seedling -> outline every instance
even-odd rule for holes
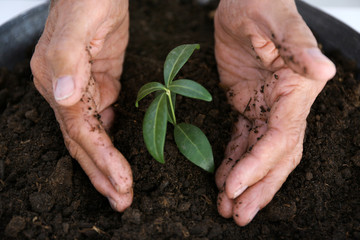
[[[198,166],[209,172],[214,172],[214,164],[213,155],[210,143],[204,133],[197,127],[193,125],[184,123],[177,123],[175,112],[175,106],[176,94],[192,98],[208,101],[212,100],[211,94],[202,86],[198,83],[192,80],[186,79],[173,80],[179,71],[187,61],[195,50],[200,48],[199,44],[185,44],[177,47],[170,52],[167,57],[164,64],[164,84],[157,82],[150,82],[141,87],[138,93],[135,105],[138,107],[138,102],[152,92],[157,92],[157,95],[146,111],[143,123],[143,136],[147,149],[154,159],[161,163],[165,163],[164,158],[164,148],[167,126],[167,121],[174,125],[174,138],[177,146],[182,154],[193,163]]]

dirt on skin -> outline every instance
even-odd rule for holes
[[[186,160],[177,150],[172,135],[168,134],[165,149],[166,164],[162,165],[152,159],[145,149],[141,130],[144,113],[152,98],[144,98],[137,110],[134,104],[137,92],[142,85],[151,81],[162,81],[163,62],[168,52],[176,46],[185,43],[201,43],[201,49],[194,54],[178,76],[196,80],[205,86],[211,93],[214,100],[210,103],[177,97],[177,116],[181,121],[193,123],[204,131],[212,144],[217,166],[222,161],[224,149],[231,135],[232,121],[236,119],[236,115],[227,104],[225,94],[218,86],[219,81],[214,57],[213,28],[211,16],[214,4],[206,7],[193,4],[189,1],[139,0],[130,2],[131,14],[131,37],[121,81],[123,89],[115,106],[117,118],[111,134],[115,145],[125,156],[132,166],[134,181],[134,203],[123,213],[114,212],[110,207],[108,201],[96,191],[76,161],[71,158],[64,145],[62,135],[51,108],[34,88],[29,67],[29,59],[11,72],[2,68],[0,73],[0,239],[253,239],[360,239],[360,193],[359,189],[360,163],[360,85],[356,78],[355,64],[338,57],[333,58],[337,65],[338,73],[326,86],[312,107],[308,120],[303,158],[300,164],[291,175],[271,203],[256,216],[252,223],[245,227],[239,227],[230,219],[224,219],[218,215],[216,205],[217,190],[214,181],[214,176],[203,171]]]

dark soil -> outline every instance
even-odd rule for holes
[[[64,145],[60,130],[50,107],[34,88],[31,78],[28,61],[16,68],[14,72],[0,70],[0,239],[235,239],[360,239],[360,123],[360,84],[355,79],[354,64],[337,57],[338,74],[327,85],[313,106],[308,119],[303,159],[271,203],[259,213],[252,223],[245,227],[239,227],[231,220],[221,218],[216,211],[217,190],[212,176],[187,161],[176,149],[171,134],[168,135],[165,150],[166,164],[162,165],[152,159],[145,149],[141,129],[144,112],[152,98],[145,98],[137,110],[134,105],[137,90],[145,83],[151,81],[161,81],[163,62],[169,50],[182,43],[201,43],[201,50],[196,52],[180,73],[180,77],[186,77],[198,81],[211,91],[214,100],[210,104],[200,101],[177,98],[178,119],[195,124],[205,131],[212,145],[217,166],[222,159],[224,149],[230,136],[232,122],[236,116],[227,105],[225,95],[219,88],[213,46],[213,31],[211,11],[215,7],[192,5],[190,1],[158,0],[138,1],[131,1],[131,37],[122,78],[123,89],[116,104],[117,119],[112,134],[116,146],[126,157],[132,166],[135,184],[133,205],[123,213],[116,213],[110,207],[107,200],[96,191],[76,161],[70,157]]]

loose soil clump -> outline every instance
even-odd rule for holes
[[[216,205],[217,190],[214,181],[214,177],[187,161],[177,150],[170,133],[167,137],[165,152],[166,164],[162,165],[152,159],[146,150],[141,133],[143,115],[152,98],[143,99],[139,109],[135,108],[136,93],[143,84],[152,81],[161,81],[163,63],[168,52],[177,45],[188,43],[200,43],[201,47],[179,73],[179,77],[185,76],[199,82],[211,92],[214,100],[210,103],[177,97],[177,113],[180,120],[197,125],[204,131],[212,144],[217,167],[221,162],[226,145],[230,138],[232,123],[237,117],[228,104],[224,92],[218,87],[219,79],[214,58],[213,25],[211,17],[215,6],[202,6],[194,4],[190,1],[139,0],[130,2],[131,14],[130,43],[127,51],[122,79],[122,91],[115,106],[117,118],[111,133],[115,145],[128,160],[132,167],[134,179],[134,203],[123,213],[114,212],[110,207],[108,201],[95,190],[78,164],[70,156],[64,145],[62,135],[51,108],[35,89],[30,76],[29,59],[12,71],[1,69],[0,77],[0,239],[226,239],[360,239],[360,193],[359,189],[360,163],[360,85],[356,78],[355,64],[341,58],[339,53],[332,55],[339,72],[326,86],[312,107],[308,120],[303,158],[301,162],[269,205],[259,213],[252,223],[245,227],[239,227],[230,219],[224,219],[218,215]]]

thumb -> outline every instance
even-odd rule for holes
[[[329,80],[335,75],[336,69],[334,64],[324,55],[322,53],[318,47],[317,41],[311,31],[298,12],[294,1],[279,1],[279,4],[274,3],[275,6],[267,10],[264,19],[268,26],[267,27],[272,32],[267,31],[270,39],[274,42],[286,64],[293,70],[301,75],[311,79],[322,80]]]
[[[91,48],[90,43],[96,32],[99,26],[101,14],[93,12],[91,6],[84,6],[80,2],[72,1],[59,1],[51,10],[47,25],[53,25],[52,29],[55,29],[52,33],[48,48],[46,53],[46,57],[52,73],[51,75],[52,81],[54,98],[60,105],[67,106],[73,105],[80,100],[88,84],[91,72]]]

